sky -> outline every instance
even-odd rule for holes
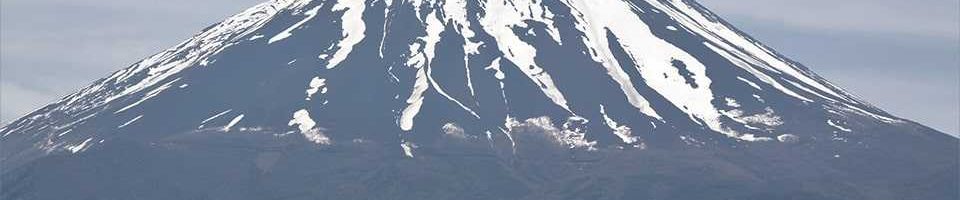
[[[788,57],[804,64],[822,76],[894,115],[913,120],[950,134],[960,133],[960,23],[960,0],[803,0],[699,0],[707,7],[737,27]],[[0,123],[6,123],[150,55],[177,44],[204,28],[264,0],[1,0],[0,5],[0,114]]]

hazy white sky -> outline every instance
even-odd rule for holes
[[[741,0],[699,0],[705,5],[741,29],[841,86],[890,112],[952,134],[960,133],[960,47],[960,0]],[[0,5],[0,116],[0,121],[7,122],[72,92],[112,72],[178,43],[205,27],[264,0],[1,0]]]

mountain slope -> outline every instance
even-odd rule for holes
[[[85,195],[91,198],[238,199],[341,197],[384,199],[391,195],[398,199],[460,199],[480,189],[499,192],[479,199],[622,199],[645,198],[690,199],[712,198],[897,199],[934,195],[927,199],[956,197],[957,177],[957,139],[883,112],[824,80],[805,67],[778,54],[730,26],[693,1],[646,1],[430,0],[391,1],[276,0],[256,6],[209,28],[181,44],[137,63],[0,129],[3,194],[11,199],[49,199]],[[99,180],[88,186],[62,185],[62,180]],[[429,192],[432,187],[445,187],[447,192]],[[713,191],[693,196],[694,189]],[[250,195],[228,192],[247,189]],[[116,176],[125,178],[107,181],[99,179]],[[130,193],[106,190],[119,187]]]

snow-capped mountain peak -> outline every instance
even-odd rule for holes
[[[6,152],[67,150],[75,153],[90,147],[89,140],[106,141],[142,127],[168,126],[164,131],[186,132],[215,127],[222,131],[265,129],[303,135],[307,140],[322,144],[363,137],[338,132],[358,131],[359,127],[337,128],[368,123],[395,125],[375,129],[400,134],[399,143],[438,130],[440,124],[455,123],[475,134],[491,132],[506,135],[519,121],[545,119],[551,123],[535,123],[580,135],[581,142],[607,145],[644,143],[644,135],[672,134],[676,140],[770,142],[786,137],[817,137],[796,132],[797,127],[815,126],[849,133],[860,127],[904,122],[858,99],[734,29],[693,1],[631,1],[615,0],[583,1],[493,0],[339,1],[277,0],[260,4],[209,28],[177,46],[143,60],[1,129],[5,141],[22,140],[33,147]],[[192,108],[174,113],[158,111],[172,106]],[[338,113],[361,107],[362,117]],[[568,131],[569,122],[583,126]],[[831,132],[820,137],[845,137]],[[167,121],[172,116],[183,121]]]
[[[71,95],[0,128],[0,199],[614,199],[957,199],[958,173],[958,139],[891,115],[859,99],[747,36],[691,0],[273,0],[250,8],[204,30],[184,42],[116,72]]]

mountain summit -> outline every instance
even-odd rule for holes
[[[210,27],[185,42],[143,60],[0,129],[1,199],[958,199],[958,139],[889,114],[861,100],[742,33],[691,0],[274,0],[254,7]]]

